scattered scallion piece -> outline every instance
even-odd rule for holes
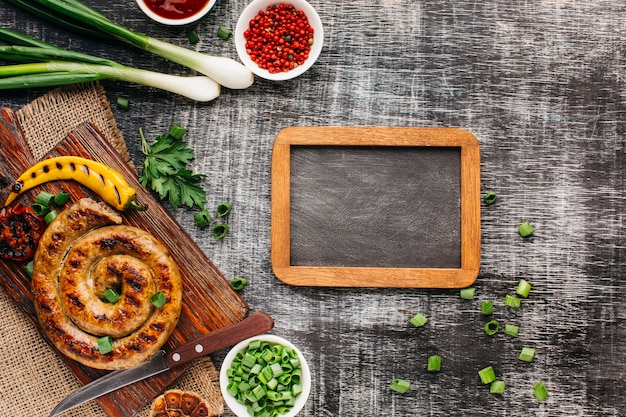
[[[195,30],[187,30],[186,34],[190,44],[194,45],[198,43],[200,40],[200,38],[198,34]]]
[[[507,294],[506,296],[505,294],[505,299],[504,303],[508,306],[514,308],[519,308],[521,305],[521,299],[518,297]]]
[[[520,295],[521,297],[526,298],[528,297],[531,289],[531,285],[526,280],[522,279],[521,279],[518,284],[517,288],[516,289],[516,294]]]
[[[484,330],[487,335],[491,336],[495,335],[498,331],[499,327],[499,322],[495,320],[490,320],[492,321],[487,322],[484,327]]]
[[[224,40],[226,40],[230,37],[232,33],[229,29],[222,25],[221,24],[218,28],[217,33],[218,37],[219,37]]]
[[[157,308],[159,308],[163,306],[167,300],[167,297],[163,294],[164,293],[160,291],[152,295],[152,296],[150,300],[152,304],[153,305]]]
[[[548,390],[547,389],[542,381],[538,381],[533,387],[533,390],[535,397],[538,401],[542,401],[546,400],[549,396]]]
[[[127,97],[119,96],[116,100],[116,104],[117,108],[124,110],[129,110],[130,106],[130,101]]]
[[[469,300],[473,300],[475,296],[475,288],[473,287],[467,287],[469,288],[464,288],[460,290],[460,297],[463,299]]]
[[[495,370],[494,370],[492,366],[488,366],[478,371],[478,374],[483,384],[489,384],[496,380]]]
[[[519,360],[526,362],[532,362],[533,359],[535,354],[536,349],[528,347],[523,347],[519,355]]]
[[[484,315],[489,315],[493,314],[493,301],[489,300],[485,300],[487,301],[482,301],[481,306],[481,313]]]
[[[232,204],[231,204],[227,202],[223,202],[219,204],[218,205],[216,210],[218,217],[222,217],[226,216],[231,212],[232,208]]]
[[[420,327],[426,324],[428,320],[425,316],[420,313],[415,314],[410,320],[409,318],[409,323],[415,327]]]
[[[54,194],[44,191],[42,191],[37,195],[35,200],[35,204],[39,204],[43,206],[50,206],[53,202],[55,197]]]
[[[213,233],[215,237],[215,238],[220,239],[224,238],[228,232],[229,228],[230,227],[226,224],[222,223],[217,225],[213,228]]]
[[[212,219],[210,214],[209,214],[208,210],[204,209],[199,212],[195,213],[194,216],[195,223],[198,228],[203,229],[207,227],[210,223]]]
[[[103,298],[109,302],[110,303],[114,304],[118,302],[120,298],[120,295],[114,290],[110,288],[103,293]]]
[[[496,193],[492,191],[489,191],[484,195],[483,200],[486,205],[490,205],[496,202],[497,197]]]
[[[427,367],[427,371],[430,372],[439,372],[441,368],[441,356],[437,355],[433,355],[428,358]]]
[[[50,211],[50,207],[46,205],[44,205],[37,203],[32,203],[31,207],[37,216],[41,217],[45,217]]]
[[[68,202],[70,198],[70,193],[69,193],[65,191],[60,191],[54,198],[54,204],[58,206],[62,206]]]
[[[495,394],[503,394],[505,390],[505,382],[501,380],[496,380],[491,383],[490,388],[490,393]]]
[[[519,326],[518,326],[511,324],[505,324],[503,331],[506,334],[515,337],[517,337],[519,332]]]
[[[392,390],[402,394],[406,393],[409,389],[411,385],[410,381],[404,379],[396,378],[391,382],[390,387]]]
[[[524,221],[523,223],[518,226],[518,230],[519,234],[523,237],[528,237],[534,234],[534,229],[532,225],[531,225],[529,221]]]
[[[112,340],[110,336],[106,336],[99,338],[97,341],[99,353],[104,355],[109,353],[113,351],[113,345]]]
[[[172,125],[168,132],[168,135],[175,140],[180,141],[183,137],[187,130],[186,128],[180,125],[176,124],[175,124],[173,125]]]
[[[240,277],[232,280],[230,282],[231,287],[236,291],[239,291],[243,289],[247,284],[247,280],[244,278]]]
[[[26,272],[29,277],[32,277],[33,273],[34,263],[32,260],[27,263],[25,268]]]
[[[44,218],[46,224],[48,225],[58,216],[58,212],[56,210],[52,210],[46,214]]]

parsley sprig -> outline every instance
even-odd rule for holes
[[[139,131],[142,142],[142,152],[145,157],[144,164],[139,180],[142,185],[157,193],[162,200],[167,200],[175,210],[182,206],[204,208],[206,201],[206,192],[198,183],[207,175],[194,173],[186,167],[194,158],[194,153],[181,138],[187,130],[179,125],[174,125],[167,134],[158,136],[150,145],[141,130]]]

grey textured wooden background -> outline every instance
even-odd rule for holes
[[[229,236],[221,242],[193,228],[191,213],[180,211],[175,215],[227,277],[246,276],[250,281],[243,294],[253,309],[264,309],[276,317],[276,332],[302,348],[313,370],[314,386],[304,416],[626,416],[626,339],[624,198],[626,87],[625,77],[626,2],[605,0],[477,1],[356,0],[331,2],[311,0],[325,22],[326,40],[320,59],[310,71],[296,80],[276,84],[258,79],[248,91],[224,91],[219,100],[206,104],[193,103],[169,94],[116,82],[104,82],[110,101],[123,94],[132,100],[131,111],[114,111],[136,163],[141,166],[139,127],[152,138],[176,122],[189,127],[187,139],[197,154],[194,168],[208,175],[209,208],[224,200],[234,203]],[[272,140],[280,129],[293,125],[449,126],[466,128],[479,138],[481,146],[482,189],[498,193],[497,204],[482,209],[482,260],[475,301],[460,300],[457,291],[306,288],[288,287],[273,276],[269,260],[270,164]],[[4,25],[64,46],[118,59],[125,64],[183,74],[181,67],[115,43],[99,43],[61,30],[1,3],[0,17]],[[233,27],[246,1],[219,1],[213,12],[196,27],[202,39],[196,49],[235,57],[234,41],[222,41],[214,35],[219,24]],[[103,13],[132,28],[187,46],[184,31],[162,27],[147,20],[131,0],[94,2]],[[518,339],[484,336],[479,308],[481,299],[496,300],[495,319],[522,325]],[[477,376],[478,369],[491,364],[508,385],[503,396],[490,395]],[[531,296],[518,311],[503,307],[504,294],[512,293],[520,277],[533,284]],[[0,91],[0,105],[19,108],[46,91]],[[414,383],[410,391],[401,396],[389,390],[389,383],[398,376]],[[535,401],[531,385],[543,379],[551,395],[546,402]],[[424,370],[428,355],[442,355],[442,372],[430,375]],[[517,233],[516,226],[527,219],[537,228],[534,237],[524,240]],[[537,348],[536,358],[530,365],[516,359],[522,345]],[[429,318],[427,326],[415,330],[406,321],[419,310]],[[213,356],[218,364],[224,352]]]

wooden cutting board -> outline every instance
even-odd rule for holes
[[[88,123],[79,126],[51,151],[50,156],[73,155],[90,158],[104,163],[119,171],[137,191],[138,200],[149,206],[146,212],[133,211],[123,213],[124,223],[144,229],[160,239],[169,249],[180,267],[184,283],[183,304],[180,320],[165,348],[170,349],[200,335],[236,322],[245,317],[249,309],[247,304],[230,286],[229,282],[155,197],[139,184],[136,173],[129,167],[96,128]],[[0,116],[0,201],[4,201],[8,192],[7,187],[25,170],[35,162],[26,143],[13,109],[1,108]],[[118,417],[133,417],[159,393],[177,378],[187,367],[181,367],[124,388],[102,397],[97,400],[108,415]],[[0,282],[41,331],[32,302],[29,279],[25,271],[25,263],[0,260]],[[101,200],[98,196],[73,181],[59,181],[45,184],[25,193],[18,201],[29,205],[42,189],[54,193],[62,189],[70,193],[73,201],[85,197]],[[103,375],[107,372],[83,366],[59,353],[62,359],[82,383],[87,383]]]

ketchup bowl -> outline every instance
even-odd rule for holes
[[[180,0],[176,1],[168,0],[136,0],[137,4],[144,13],[153,20],[162,24],[173,26],[179,26],[193,23],[205,16],[211,10],[215,4],[217,0]]]
[[[302,74],[312,66],[320,55],[323,46],[324,34],[322,23],[318,13],[306,0],[253,0],[243,11],[238,20],[234,35],[237,52],[242,63],[258,76],[265,79],[278,81],[292,79]],[[269,20],[279,12],[273,7],[281,7],[286,10],[281,12],[290,23],[297,25],[298,29],[305,29],[306,35],[295,33],[278,23],[274,28]],[[273,39],[265,39],[265,33],[276,33]],[[256,20],[255,27],[250,26],[252,20]],[[247,47],[248,40],[251,42],[252,48]],[[268,64],[268,68],[262,67]]]

